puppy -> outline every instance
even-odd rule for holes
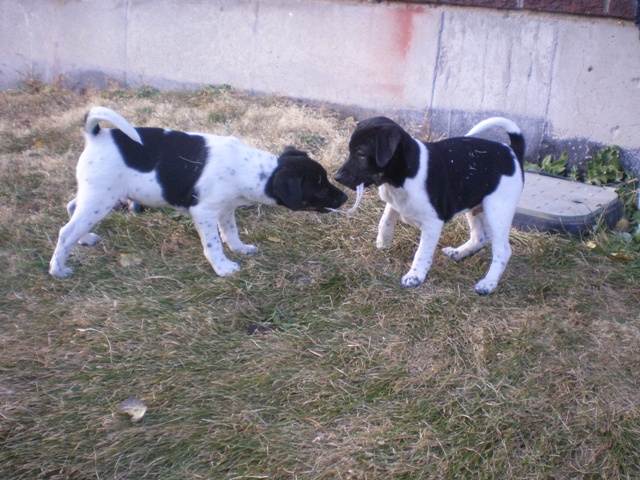
[[[379,224],[377,242],[377,248],[388,248],[392,241],[395,221],[399,218],[421,230],[421,239],[410,270],[403,277],[401,283],[403,287],[416,287],[423,283],[431,265],[434,252],[444,224],[458,213],[465,212],[470,228],[470,240],[456,248],[448,247],[443,249],[444,254],[457,261],[476,252],[488,242],[492,242],[492,263],[486,276],[476,284],[475,291],[483,296],[494,291],[510,257],[509,230],[524,183],[523,162],[525,143],[520,129],[510,120],[498,117],[488,119],[475,126],[466,136],[425,144],[413,138],[396,123],[386,117],[375,117],[359,123],[350,140],[348,159],[335,176],[338,182],[352,189],[361,184],[378,186],[380,198],[387,203]],[[468,137],[493,127],[500,127],[509,134],[511,146],[483,139]]]
[[[240,241],[235,216],[235,208],[255,204],[282,205],[292,210],[327,212],[329,208],[339,208],[347,199],[347,195],[329,182],[325,169],[301,151],[288,147],[280,157],[248,146],[236,138],[175,131],[158,128],[133,128],[122,116],[107,108],[95,107],[85,116],[84,131],[86,144],[77,164],[77,196],[66,206],[71,219],[60,231],[57,244],[50,262],[49,274],[64,278],[73,272],[65,263],[75,243],[94,244],[100,239],[89,231],[111,211],[120,198],[151,207],[171,206],[190,214],[199,233],[206,257],[218,275],[225,276],[240,270],[240,266],[227,258],[223,252],[222,241],[234,252],[253,254],[259,250]],[[118,129],[100,129],[99,120],[114,124]]]

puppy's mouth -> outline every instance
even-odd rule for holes
[[[361,181],[356,180],[352,183],[346,184],[342,184],[351,190],[355,191],[357,192],[359,188],[362,188],[363,190],[368,187],[376,183],[374,182],[376,181],[369,179]]]
[[[379,175],[371,176],[373,175],[354,175],[348,172],[344,171],[339,171],[334,178],[337,182],[352,190],[357,191],[358,186],[363,185],[363,189],[374,184],[378,185],[378,178],[375,178]],[[382,173],[378,176],[382,177]]]
[[[343,185],[351,190],[356,191],[361,184],[362,188],[366,188],[374,183],[374,181],[370,179],[363,180],[357,179],[351,176],[341,175],[339,174],[334,177],[337,182]]]

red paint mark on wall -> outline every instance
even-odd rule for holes
[[[400,103],[404,101],[406,82],[406,75],[410,68],[409,62],[416,25],[420,25],[419,16],[426,14],[420,7],[410,7],[406,8],[393,8],[384,12],[380,19],[380,26],[382,34],[376,50],[372,51],[380,76],[373,82],[376,86],[376,91],[388,101]]]
[[[413,38],[414,16],[417,12],[416,10],[407,8],[408,9],[401,9],[393,10],[395,29],[394,36],[398,52],[404,61],[406,58],[410,50],[411,44]]]

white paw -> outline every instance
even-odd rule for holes
[[[246,255],[253,255],[257,253],[258,253],[259,249],[255,246],[253,245],[243,244],[242,246],[234,248],[233,249],[234,252]]]
[[[491,281],[484,279],[478,282],[475,287],[475,291],[480,295],[485,295],[491,293],[496,289],[497,285],[497,281]]]
[[[442,249],[443,254],[452,259],[456,261],[460,261],[462,257],[461,257],[460,253],[456,248],[450,247],[446,247]]]
[[[236,263],[228,260],[224,262],[220,262],[218,265],[213,266],[215,271],[219,276],[227,276],[231,275],[236,272],[241,270],[241,266]]]
[[[62,267],[50,267],[49,272],[49,274],[55,277],[60,278],[64,278],[69,276],[73,273],[73,269],[69,267],[64,266]]]
[[[424,279],[421,279],[417,276],[409,274],[407,274],[402,278],[401,283],[402,287],[407,288],[414,288],[419,286],[423,283]]]
[[[392,243],[392,238],[387,238],[380,236],[378,236],[376,242],[376,247],[379,249],[385,249],[390,247]]]
[[[78,240],[78,244],[82,245],[83,246],[93,246],[97,244],[100,240],[102,238],[98,235],[94,233],[88,233],[84,235]]]

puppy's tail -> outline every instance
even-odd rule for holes
[[[100,121],[105,121],[111,123],[133,140],[141,144],[142,144],[141,138],[135,128],[123,117],[114,111],[104,107],[94,107],[85,115],[84,128],[84,132],[89,136],[98,134],[100,130],[98,123]]]
[[[519,127],[512,121],[506,118],[500,117],[492,117],[480,122],[469,131],[465,136],[472,136],[494,127],[499,127],[506,131],[510,139],[511,147],[516,155],[521,166],[523,165],[525,148],[525,140]]]

